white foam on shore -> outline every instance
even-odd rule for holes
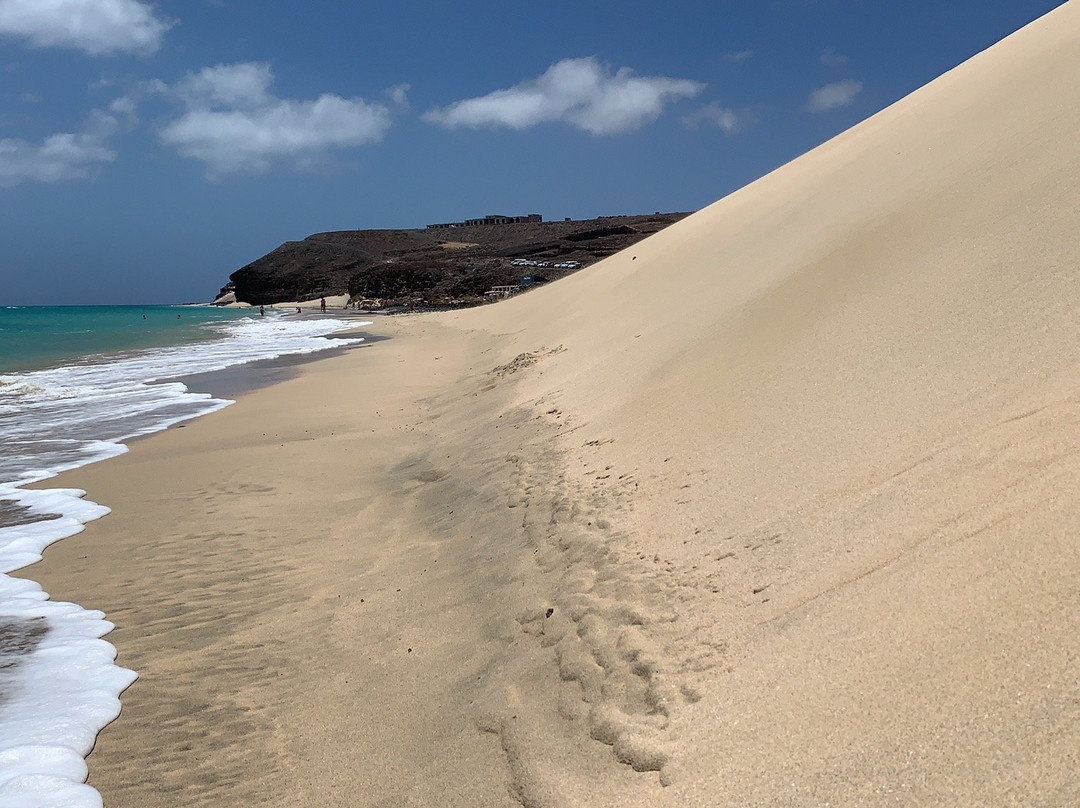
[[[128,451],[122,442],[228,406],[230,402],[191,392],[181,383],[167,380],[289,354],[305,354],[361,342],[360,338],[326,340],[328,334],[363,324],[329,319],[296,320],[284,317],[267,317],[207,325],[221,336],[211,341],[104,357],[88,357],[80,364],[0,377],[0,502],[11,503],[18,512],[17,523],[0,529],[0,808],[46,806],[72,808],[97,808],[103,804],[97,791],[86,785],[86,761],[99,731],[120,714],[119,696],[138,676],[115,664],[116,648],[100,638],[114,628],[102,612],[51,600],[37,583],[4,574],[36,563],[47,545],[82,531],[85,523],[108,514],[109,508],[83,499],[85,492],[75,489],[30,490],[21,486]]]
[[[0,484],[0,501],[7,501],[27,510],[27,516],[40,516],[42,520],[9,527],[0,527],[0,573],[6,573],[28,566],[41,560],[41,552],[50,544],[81,532],[85,523],[109,514],[110,508],[82,499],[86,492],[76,489],[27,490],[8,484]]]
[[[102,805],[97,791],[83,784],[88,774],[84,758],[92,750],[98,731],[118,716],[120,711],[119,694],[137,678],[134,672],[115,665],[116,648],[100,638],[114,628],[102,612],[87,610],[74,604],[51,601],[36,582],[0,574],[0,728],[0,806],[69,806],[77,808]],[[82,531],[84,522],[106,515],[110,509],[80,499],[83,492],[73,489],[46,491],[22,491],[5,486],[0,499],[17,502],[35,512],[61,514],[60,518],[0,529],[0,569],[8,572],[40,559],[40,552],[50,543]],[[36,627],[34,643],[26,643],[27,627]]]

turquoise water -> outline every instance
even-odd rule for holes
[[[33,370],[57,365],[80,357],[198,342],[219,337],[205,325],[252,316],[253,310],[171,306],[65,306],[61,307],[20,307],[0,308],[0,373]]]

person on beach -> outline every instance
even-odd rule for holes
[[[324,313],[326,312],[326,300],[324,296],[320,301],[321,312]]]
[[[260,306],[260,316],[265,316],[265,308],[264,306]]]

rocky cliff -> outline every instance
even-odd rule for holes
[[[378,299],[383,305],[445,306],[468,305],[484,301],[484,293],[494,286],[519,284],[524,276],[539,282],[553,280],[621,250],[687,216],[687,212],[648,215],[607,217],[588,220],[468,226],[417,230],[365,230],[318,233],[300,241],[289,242],[235,272],[218,296],[226,300],[231,292],[239,302],[262,305],[349,293],[353,297]]]

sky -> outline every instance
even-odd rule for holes
[[[844,131],[1060,4],[1060,0],[671,0],[667,3],[618,0],[357,3],[346,0],[159,0],[0,0],[0,305],[139,304],[209,301],[234,271],[287,241],[330,230],[416,227],[492,214],[541,213],[546,220],[700,209]]]

